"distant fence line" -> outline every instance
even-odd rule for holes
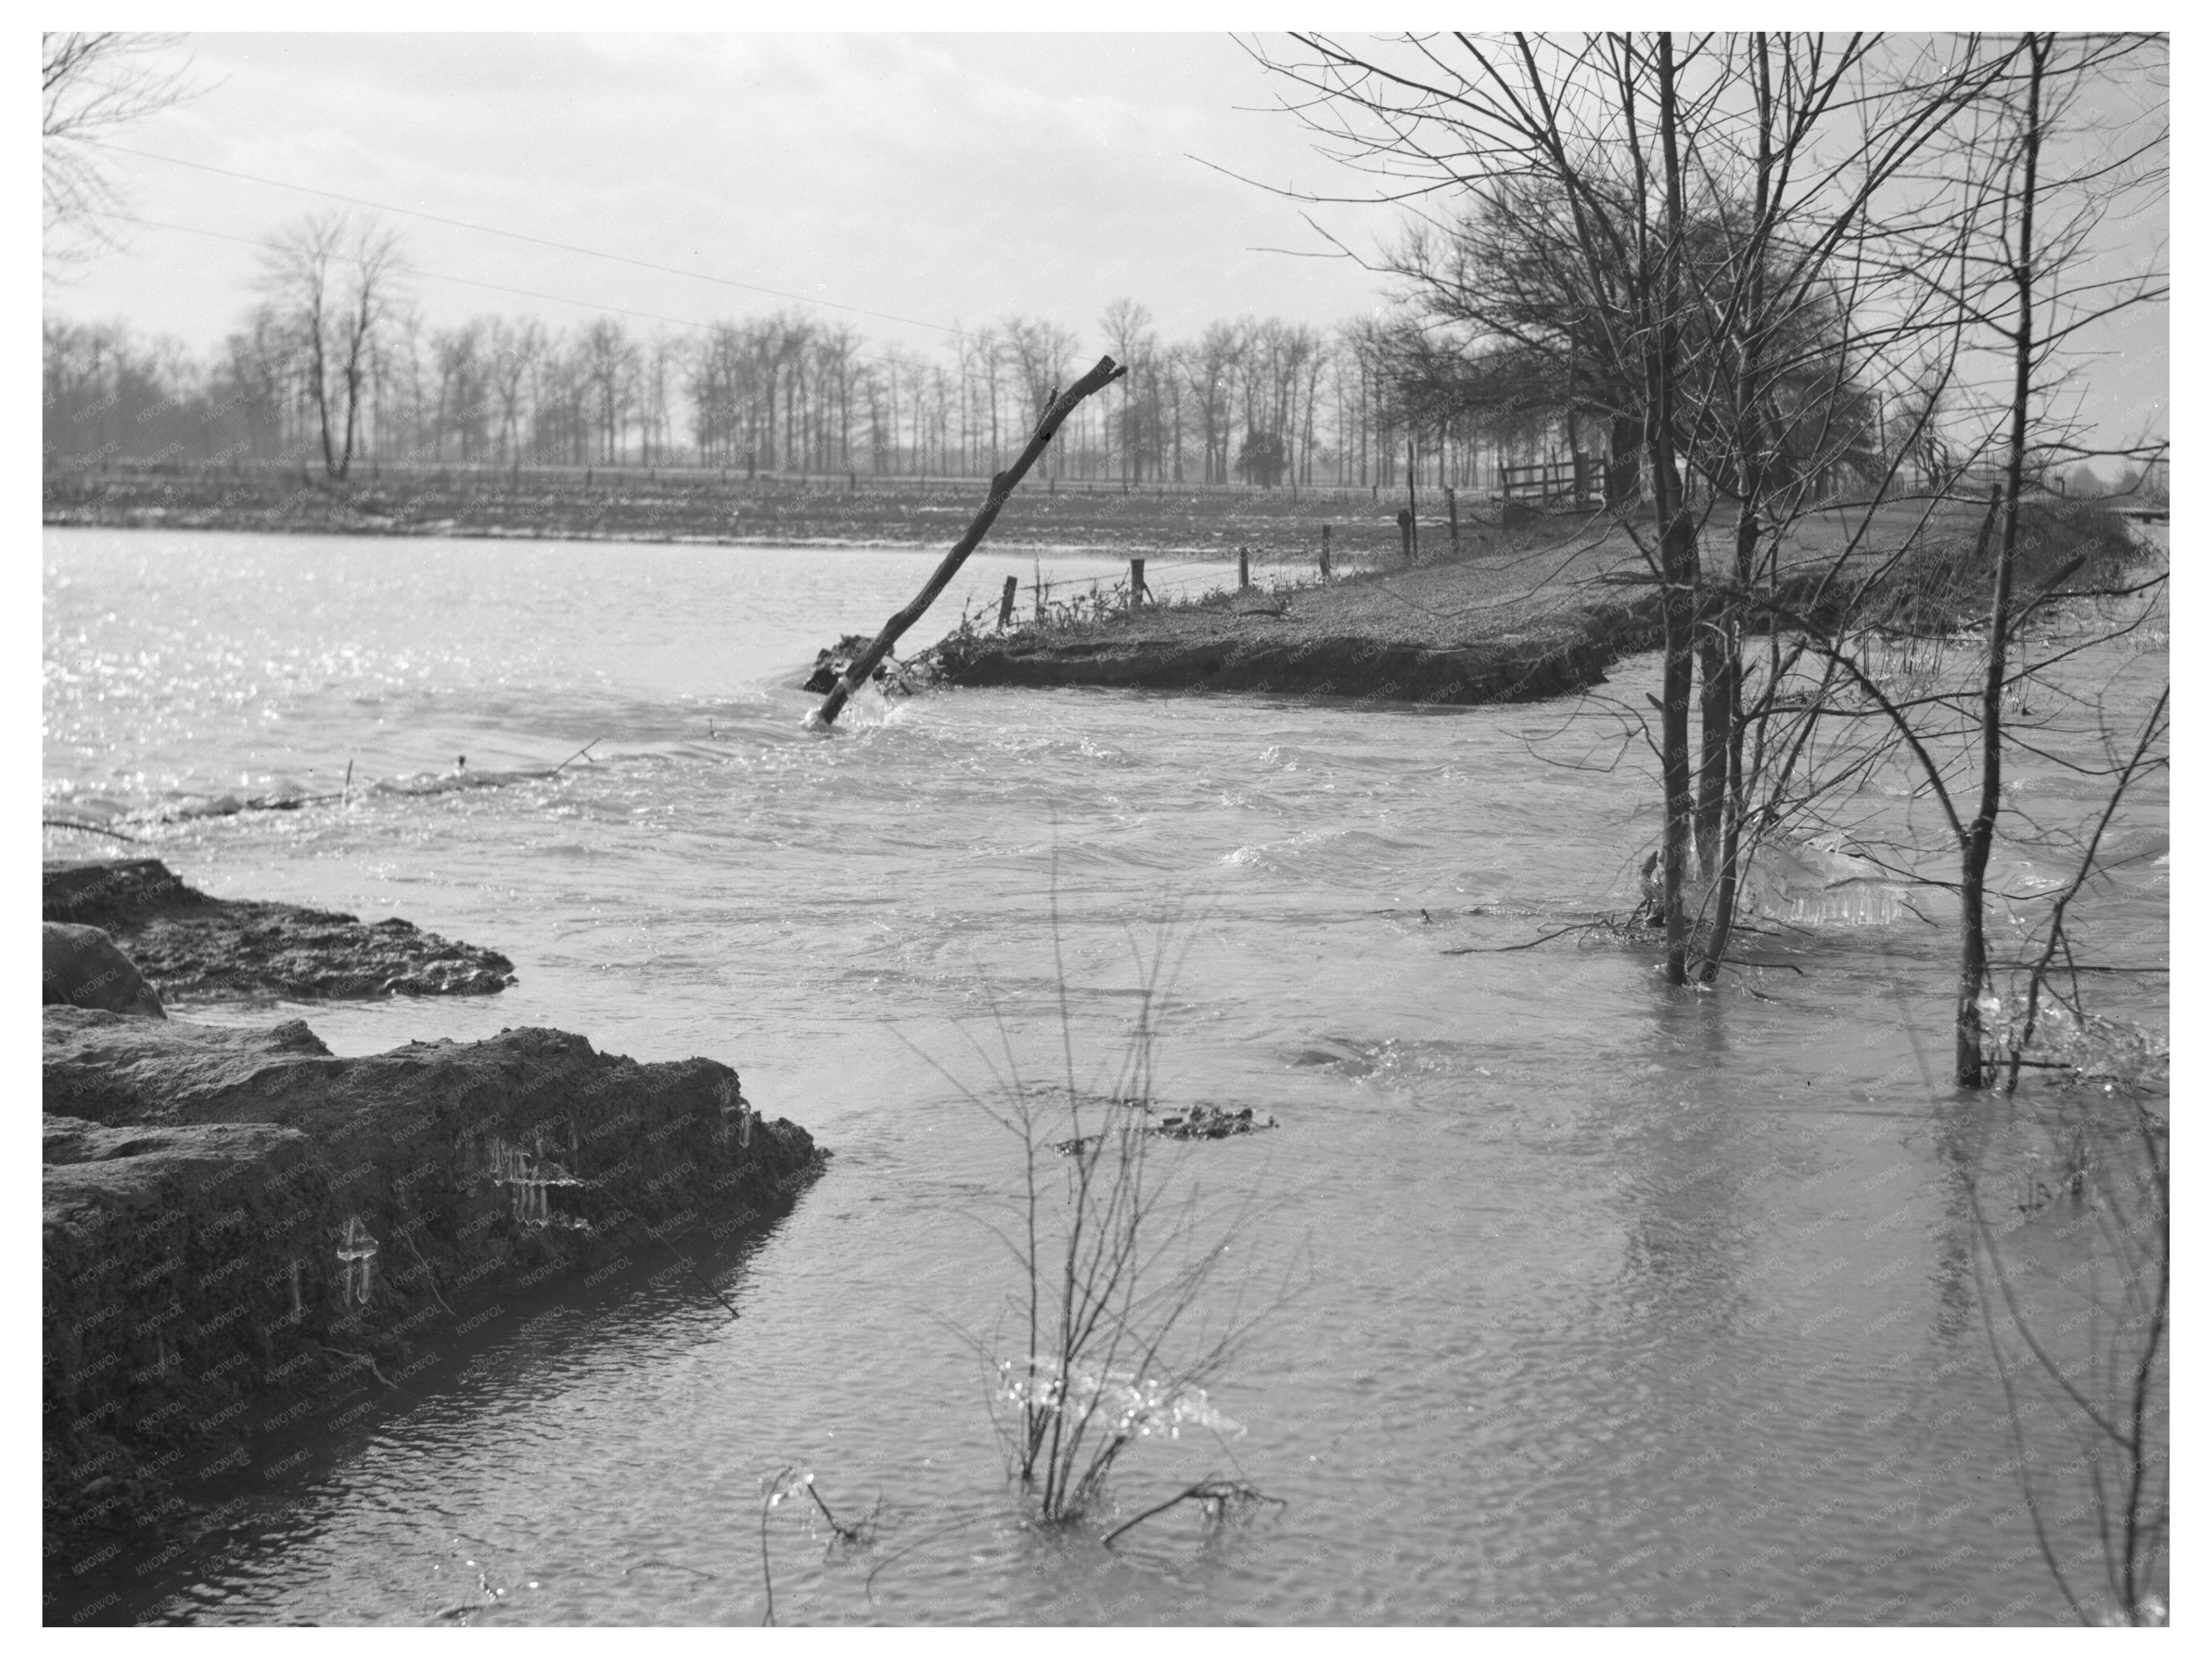
[[[354,485],[391,483],[505,486],[537,483],[666,482],[739,489],[746,486],[816,486],[824,490],[878,491],[941,489],[977,492],[987,491],[994,474],[887,473],[851,470],[829,471],[708,465],[683,461],[647,463],[492,462],[357,459],[346,479],[328,479],[317,461],[254,459],[147,461],[112,457],[49,459],[45,468],[47,477],[119,476],[205,479],[286,478]],[[1407,485],[1306,484],[1082,478],[1033,475],[1023,493],[1162,496],[1173,495],[1304,501],[1405,501]],[[1461,500],[1498,499],[1496,493],[1422,483],[1417,488],[1419,498],[1439,501],[1454,493]]]
[[[150,459],[96,455],[46,459],[46,484],[87,488],[99,479],[171,479],[205,484],[222,480],[283,482],[319,489],[332,485],[501,491],[539,486],[631,489],[643,483],[736,497],[798,488],[822,495],[943,492],[978,499],[988,489],[992,475],[754,469],[684,461],[591,463],[359,459],[344,480],[329,479],[319,460],[295,453],[286,459]],[[1300,484],[1054,477],[1031,476],[1023,495],[1120,496],[1366,507],[1387,518],[1409,501],[1408,484]],[[1409,494],[1423,520],[1521,505],[1552,511],[1602,511],[1602,461],[1592,456],[1499,467],[1498,489],[1419,483]],[[1977,503],[1984,500],[1995,475],[1966,470],[1929,490],[1897,487],[1887,496],[1895,504],[1942,500]],[[2164,520],[2165,504],[2114,495],[2099,503],[2134,520]],[[1848,510],[1869,504],[1863,489],[1844,491],[1817,506],[1825,511]],[[1710,500],[1710,480],[1688,480],[1692,499]]]

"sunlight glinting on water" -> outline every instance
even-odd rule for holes
[[[2013,1451],[1975,1301],[1960,1172],[2026,1135],[1942,1089],[1954,946],[1922,895],[1839,851],[1805,846],[1763,866],[1765,933],[1718,994],[1669,994],[1648,949],[1598,934],[1510,951],[1560,927],[1631,909],[1658,823],[1650,764],[1633,744],[1610,770],[1568,762],[1618,732],[1597,706],[1447,710],[1077,691],[860,697],[832,737],[805,733],[797,680],[820,645],[879,625],[935,562],[922,553],[46,532],[46,805],[120,825],[204,890],[406,919],[513,957],[520,982],[493,999],[172,1010],[222,1024],[301,1017],[341,1054],[543,1024],[644,1060],[704,1054],[734,1065],[760,1111],[802,1122],[834,1156],[788,1218],[714,1264],[738,1321],[660,1260],[451,1348],[443,1384],[390,1407],[282,1485],[292,1519],[271,1536],[199,1540],[128,1591],[182,1621],[506,1623],[757,1623],[762,1483],[799,1465],[833,1505],[882,1504],[871,1546],[841,1546],[787,1504],[770,1537],[784,1622],[1719,1621],[2041,1621],[2064,1615],[2002,1467]],[[1231,1243],[1200,1315],[1266,1310],[1177,1437],[1147,1436],[1115,1465],[1113,1516],[1124,1521],[1205,1474],[1233,1474],[1282,1501],[1215,1534],[1192,1511],[1146,1521],[1109,1552],[1026,1527],[990,1415],[996,1364],[1028,1354],[1000,1240],[1020,1149],[978,1103],[1061,1077],[1061,1008],[1080,1089],[1109,1091],[1146,1031],[1159,1107],[1251,1109],[1279,1127],[1164,1149],[1160,1170],[1195,1191],[1199,1234]],[[2165,959],[2164,783],[2116,823],[2136,854],[2106,879],[2081,931],[2100,949]],[[975,559],[947,605],[1032,573],[1029,554]],[[2118,700],[2154,665],[2122,653],[2068,671]],[[224,797],[338,793],[344,799],[283,812],[198,812]],[[2112,1012],[2163,1024],[2163,981],[2116,983]],[[1620,664],[1607,694],[1635,702],[1657,680],[1648,660]],[[1864,791],[1866,823],[1904,822],[1910,794]],[[2069,781],[2026,768],[2020,789],[2063,803]],[[1121,568],[1071,556],[1054,562],[1071,583]]]

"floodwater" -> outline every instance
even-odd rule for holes
[[[2038,1154],[2033,1108],[1945,1087],[1952,935],[1895,903],[1819,890],[1715,993],[1670,992],[1645,948],[1595,933],[1501,951],[1630,905],[1657,826],[1654,763],[1619,719],[1657,684],[1651,660],[1624,664],[1601,702],[1452,710],[1065,690],[859,698],[835,736],[808,733],[795,681],[820,644],[876,626],[919,586],[934,553],[46,531],[44,769],[48,815],[117,815],[198,887],[407,919],[511,956],[520,982],[495,999],[173,1010],[223,1024],[301,1015],[340,1053],[545,1024],[645,1060],[710,1054],[833,1152],[825,1174],[766,1235],[709,1262],[738,1317],[665,1261],[505,1313],[304,1462],[229,1478],[258,1508],[49,1577],[49,1620],[109,1594],[100,1620],[199,1623],[758,1624],[765,1550],[779,1622],[2048,1623],[2069,1618],[2037,1546],[1978,1298],[1964,1174],[2008,1194]],[[1006,1069],[1103,1091],[1147,1030],[1158,1106],[1250,1108],[1275,1128],[1157,1152],[1170,1218],[1226,1244],[1193,1320],[1255,1317],[1208,1401],[1240,1429],[1134,1442],[1092,1523],[1033,1525],[994,1428],[991,1361],[1019,1356],[1006,1243],[1022,1149],[998,1122]],[[2131,857],[2083,901],[2082,936],[2108,961],[2162,963],[2167,943],[2162,776],[2114,824]],[[2117,720],[2163,683],[2164,650],[2088,652],[2067,671]],[[1212,1474],[1280,1499],[1216,1528],[1184,1504],[1103,1545],[1102,1533]],[[945,601],[994,596],[1005,576],[1112,580],[1111,559],[978,556]],[[841,1519],[878,1507],[866,1541],[837,1544],[811,1504],[763,1504],[784,1468],[805,1469]],[[334,791],[352,764],[345,805],[145,822],[230,796]],[[2083,781],[2027,765],[2013,799],[2067,823],[2092,809]],[[2112,1012],[2164,1027],[2163,979],[2115,975]],[[1858,786],[1864,812],[1929,822],[1893,769]],[[2063,878],[2047,850],[2004,845],[1998,869],[2022,893]],[[2031,1417],[2028,1461],[2056,1468],[2075,1454],[2069,1431]],[[2061,1553],[2097,1547],[2079,1509],[2057,1524]],[[114,846],[49,831],[49,853]]]

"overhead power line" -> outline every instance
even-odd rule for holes
[[[718,325],[563,296],[475,279],[429,271],[409,266],[408,276],[474,287],[505,294],[703,331],[710,331]],[[283,245],[267,240],[110,210],[92,210],[96,216],[222,240],[274,252],[285,252]],[[856,360],[889,363],[896,362],[880,354],[855,351],[852,355]],[[341,254],[334,256],[343,263],[359,264],[359,260]]]
[[[437,214],[377,202],[343,193],[166,155],[100,140],[86,139],[82,141],[112,151],[225,177],[255,183],[549,248],[791,301],[798,303],[842,311],[965,337],[968,331],[943,325],[808,296],[703,272],[687,270]]]

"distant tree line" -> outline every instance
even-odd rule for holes
[[[356,464],[709,467],[753,474],[988,477],[1012,457],[1044,403],[1101,348],[1130,367],[1127,378],[1071,419],[1046,466],[1049,476],[1138,484],[1238,483],[1267,488],[1421,484],[1495,489],[1502,466],[1586,458],[1615,507],[1640,496],[1650,480],[1634,386],[1621,383],[1608,319],[1563,284],[1568,209],[1559,190],[1521,186],[1446,228],[1417,230],[1388,264],[1400,287],[1395,307],[1327,329],[1270,318],[1223,320],[1181,342],[1163,341],[1143,305],[1117,299],[1097,319],[1095,348],[1054,321],[1017,316],[951,333],[937,353],[873,344],[850,325],[793,313],[645,332],[610,314],[560,330],[532,317],[484,316],[433,327],[410,301],[398,240],[378,222],[332,213],[295,221],[271,238],[252,307],[218,349],[204,358],[117,322],[87,325],[50,315],[44,325],[43,451],[46,465],[283,463],[345,478]],[[1776,371],[1761,412],[1774,453],[1768,482],[1810,464],[1816,495],[1832,497],[1895,471],[1932,494],[1947,489],[1962,469],[1935,385],[1868,372],[1867,354],[1850,349],[1843,305],[1816,290],[1772,331]],[[1724,270],[1736,256],[1723,208],[1686,228],[1685,269]],[[1703,474],[1692,456],[1690,488],[1733,496],[1742,480]]]
[[[792,313],[646,332],[612,315],[558,329],[533,318],[488,315],[434,327],[406,300],[398,243],[376,224],[327,215],[295,222],[273,240],[255,303],[217,351],[204,358],[116,323],[85,324],[51,316],[44,323],[43,450],[46,464],[283,462],[344,478],[358,462],[492,465],[704,466],[753,473],[988,476],[1018,450],[1038,410],[1089,360],[1076,333],[1054,322],[1018,316],[956,332],[936,354],[872,344],[852,327]],[[1404,485],[1410,468],[1423,484],[1495,487],[1499,466],[1587,454],[1611,463],[1617,488],[1634,489],[1638,445],[1601,417],[1586,368],[1559,368],[1543,353],[1442,340],[1418,307],[1322,329],[1271,318],[1217,321],[1188,341],[1164,342],[1143,305],[1121,299],[1097,319],[1097,344],[1130,366],[1127,379],[1071,420],[1047,465],[1051,476],[1138,484],[1238,483],[1261,487]]]
[[[1017,451],[1046,400],[1089,362],[1074,331],[1048,320],[1015,317],[957,332],[937,354],[873,344],[851,327],[793,313],[722,321],[694,331],[641,331],[612,316],[558,330],[533,317],[481,316],[440,328],[390,299],[396,266],[338,256],[360,239],[343,228],[319,223],[289,238],[289,283],[256,305],[217,351],[204,358],[115,322],[92,325],[51,316],[44,323],[44,453],[46,463],[289,461],[343,477],[356,461],[492,465],[699,465],[754,473],[988,476]],[[1144,307],[1123,300],[1101,318],[1101,347],[1131,366],[1127,380],[1071,421],[1047,466],[1054,476],[1140,483],[1240,482],[1269,487],[1401,483],[1406,463],[1406,403],[1389,377],[1388,327],[1368,320],[1328,331],[1272,319],[1217,322],[1191,342],[1163,343]],[[1535,434],[1453,422],[1413,434],[1425,482],[1468,482],[1495,465],[1501,443],[1518,457]]]

